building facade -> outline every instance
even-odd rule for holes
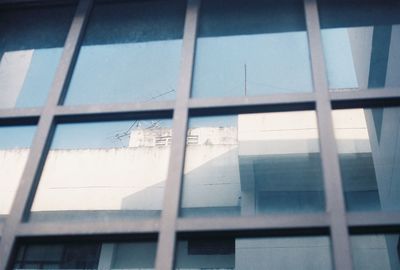
[[[51,1],[31,0],[0,0],[0,269],[344,269],[391,270],[400,269],[400,44],[400,5],[399,1],[263,0],[126,0],[122,1],[70,0]]]

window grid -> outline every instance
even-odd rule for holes
[[[380,89],[376,91],[329,92],[327,82],[316,0],[304,0],[304,6],[311,60],[314,89],[314,93],[282,94],[260,97],[243,97],[200,99],[190,99],[190,94],[196,38],[197,21],[202,0],[187,0],[187,7],[181,56],[180,76],[176,101],[82,106],[59,106],[65,94],[65,87],[72,72],[86,26],[93,4],[93,0],[79,0],[74,18],[66,40],[62,57],[48,98],[44,108],[22,109],[0,109],[0,125],[33,123],[37,123],[37,130],[23,175],[11,211],[4,224],[0,224],[0,269],[6,269],[11,262],[15,242],[17,238],[24,237],[104,235],[139,234],[159,234],[155,269],[173,269],[174,259],[174,248],[178,234],[194,234],[198,232],[235,232],[239,234],[243,232],[294,235],[306,235],[318,233],[329,234],[332,240],[333,262],[336,269],[352,269],[349,239],[349,229],[352,233],[369,232],[389,232],[400,227],[400,214],[375,212],[363,213],[346,213],[331,114],[332,108],[357,108],[367,106],[387,106],[400,105],[400,89]],[[317,115],[327,208],[326,213],[259,217],[203,218],[182,219],[178,217],[186,141],[186,129],[189,116],[193,116],[247,112],[293,111],[315,109]],[[141,221],[119,221],[101,222],[87,221],[72,225],[59,222],[29,223],[25,222],[34,196],[56,124],[70,121],[74,122],[105,119],[121,119],[131,116],[171,116],[173,113],[173,138],[161,220]],[[16,3],[38,3],[44,1],[34,0],[23,0]],[[7,5],[16,1],[2,0],[0,5]]]

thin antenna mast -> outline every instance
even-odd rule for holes
[[[244,95],[247,96],[247,66],[248,65],[244,64]]]

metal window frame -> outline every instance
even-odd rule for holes
[[[400,228],[400,213],[350,213],[346,212],[331,111],[338,108],[356,108],[368,106],[400,106],[400,88],[365,91],[329,92],[321,38],[317,4],[316,0],[303,0],[311,63],[314,93],[279,94],[259,97],[242,97],[199,99],[191,99],[190,95],[195,51],[198,19],[200,10],[201,0],[187,0],[187,6],[184,30],[178,93],[175,101],[77,106],[63,106],[59,105],[73,69],[92,8],[94,0],[58,0],[57,3],[77,3],[77,8],[65,44],[61,60],[54,79],[49,96],[43,108],[30,108],[0,109],[0,125],[12,125],[37,124],[37,129],[27,162],[10,212],[4,223],[0,223],[0,270],[4,270],[10,268],[17,239],[52,237],[84,237],[88,236],[109,237],[124,235],[158,235],[157,255],[155,264],[157,270],[174,268],[175,243],[179,235],[195,235],[201,233],[229,233],[239,236],[244,233],[250,233],[257,235],[311,235],[317,232],[330,236],[332,243],[333,262],[336,269],[347,270],[353,269],[349,241],[349,233],[372,232],[395,232]],[[315,109],[317,116],[327,209],[325,213],[255,217],[207,218],[179,218],[178,214],[181,195],[182,177],[185,155],[187,122],[191,115],[229,114],[247,112],[295,111]],[[29,223],[25,221],[31,205],[47,155],[55,126],[59,122],[75,122],[111,119],[121,119],[134,116],[159,117],[172,117],[174,135],[172,141],[168,175],[166,183],[162,214],[160,220],[116,220],[105,222],[84,221],[77,224],[68,224],[58,221]],[[33,5],[54,3],[54,1],[32,0],[0,0],[0,7],[12,5]]]

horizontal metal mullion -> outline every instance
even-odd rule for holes
[[[190,99],[189,104],[190,108],[195,108],[207,106],[220,106],[234,106],[253,105],[257,105],[283,103],[292,103],[313,102],[315,99],[315,93],[295,93],[293,94],[278,94],[262,96],[242,97],[228,97],[206,98],[194,98]]]
[[[376,212],[369,212],[367,213],[351,213],[347,214],[348,225],[350,228],[359,227],[385,227],[398,226],[400,229],[400,213]]]
[[[4,7],[25,6],[47,5],[54,5],[67,4],[76,3],[80,0],[0,0],[0,8]]]
[[[85,221],[73,223],[74,222],[53,222],[21,223],[16,229],[16,237],[29,237],[52,236],[64,236],[104,234],[124,234],[147,233],[158,233],[159,227],[159,220],[145,220],[141,221],[135,220],[130,221],[124,220],[111,220],[106,221]]]
[[[334,92],[330,92],[330,97],[332,102],[332,106],[334,109],[343,108],[359,107],[368,106],[387,106],[400,105],[400,88],[398,89],[374,89],[355,91]]]
[[[42,111],[42,108],[14,108],[10,109],[0,109],[0,123],[5,122],[10,122],[12,121],[17,123],[18,121],[23,122],[28,120],[26,119],[32,119],[32,121],[37,121]]]
[[[400,96],[400,87],[386,87],[384,88],[352,88],[334,89],[330,89],[329,93],[332,95],[376,95],[373,93],[382,93],[378,95],[392,95],[397,93],[397,96]]]
[[[59,118],[76,119],[82,118],[85,119],[108,118],[117,118],[126,116],[129,117],[137,115],[150,115],[154,118],[155,117],[172,117],[174,106],[174,101],[169,101],[167,102],[144,103],[124,104],[116,104],[98,105],[76,106],[58,106],[55,110],[55,117]]]
[[[304,110],[311,110],[315,109],[315,101],[314,94],[300,94],[291,96],[281,95],[277,96],[253,98],[238,98],[216,99],[197,99],[189,101],[190,116],[210,115],[221,114],[250,113],[263,112],[293,111]]]
[[[259,230],[280,230],[301,229],[305,229],[328,228],[330,219],[328,214],[324,213],[323,214],[283,215],[274,215],[263,217],[247,217],[201,218],[180,218],[177,222],[177,231],[180,233],[202,231],[200,232],[215,231],[236,231]]]

